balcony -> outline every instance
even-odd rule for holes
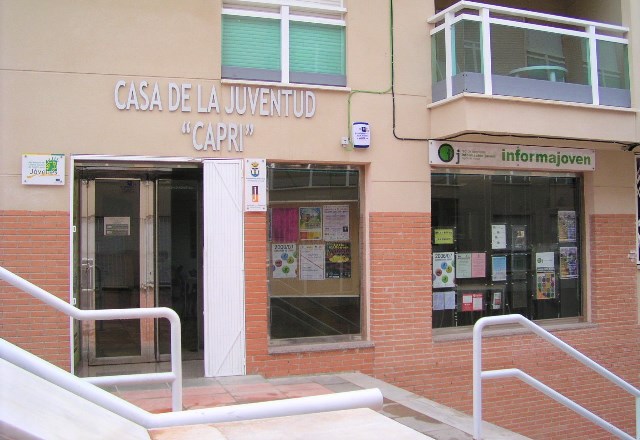
[[[631,108],[631,99],[629,73],[627,27],[505,7],[462,1],[438,13],[427,21],[433,26],[431,31],[432,63],[432,99],[434,103],[463,94],[528,98],[620,108]]]

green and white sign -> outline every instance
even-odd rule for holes
[[[554,170],[559,171],[595,171],[595,150],[548,147],[534,147],[517,145],[435,141],[431,140],[429,144],[429,163],[435,166],[500,169]]]
[[[22,154],[22,183],[25,185],[64,185],[65,179],[65,158],[64,154]]]

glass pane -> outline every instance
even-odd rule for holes
[[[497,25],[491,25],[491,34],[492,66],[493,74],[555,82],[564,82],[576,84],[589,85],[589,79],[587,66],[588,54],[588,40],[584,38],[534,30],[528,30],[509,26]]]
[[[445,41],[445,34],[444,29],[431,36],[431,39],[432,81],[434,83],[445,80],[446,72],[446,64]]]
[[[271,70],[276,71],[280,70],[281,61],[280,36],[280,20],[223,15],[222,20],[222,65],[236,67]]]
[[[432,176],[433,272],[433,328],[472,325],[481,317],[519,312],[530,319],[542,319],[581,316],[580,265],[580,199],[581,187],[578,177],[556,177],[517,175],[489,175],[437,174]]]
[[[201,316],[202,301],[198,293],[199,268],[197,247],[199,230],[199,181],[195,175],[176,178],[159,180],[157,194],[157,211],[158,283],[158,306],[172,308],[180,317],[181,323],[183,352],[198,352],[202,339],[199,335],[199,316]],[[161,354],[170,353],[170,325],[167,319],[158,319],[157,323],[158,329],[158,346]]]
[[[292,168],[269,168],[269,226],[268,253],[270,261],[269,280],[270,310],[270,335],[272,339],[283,339],[351,335],[360,334],[360,225],[358,171],[342,169],[317,169],[304,167]]]
[[[629,89],[629,74],[628,51],[627,45],[619,43],[603,41],[597,41],[597,54],[598,70],[599,86],[604,87],[622,89]]]
[[[346,86],[345,28],[340,26],[306,23],[291,21],[290,26],[290,61],[290,82],[295,83],[341,86]]]
[[[140,308],[140,182],[136,180],[95,180],[95,214],[96,218],[95,233],[95,309]],[[131,356],[141,355],[140,320],[134,319],[96,321],[95,325],[96,357]]]
[[[452,27],[453,37],[453,52],[455,55],[455,63],[453,67],[453,75],[466,72],[482,73],[482,53],[481,34],[480,30],[481,26],[479,22],[464,20],[457,23]]]
[[[291,21],[290,26],[290,72],[303,72],[345,75],[345,27],[310,23],[306,23]]]

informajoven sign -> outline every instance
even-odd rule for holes
[[[518,168],[532,170],[581,171],[595,171],[595,150],[546,147],[535,147],[515,145],[436,141],[431,140],[429,144],[429,164],[436,166],[473,168],[508,169]]]

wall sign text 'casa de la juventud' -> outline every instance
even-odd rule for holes
[[[312,91],[300,89],[292,89],[256,86],[232,85],[224,88],[224,94],[220,95],[215,84],[169,83],[165,85],[145,80],[135,81],[128,81],[121,79],[116,82],[114,88],[114,103],[117,109],[124,111],[163,112],[163,111],[188,113],[226,115],[243,115],[302,119],[314,117],[316,109],[316,97]],[[180,128],[182,134],[190,136],[193,148],[198,151],[211,151],[244,152],[245,138],[254,135],[255,128],[253,122],[245,123],[222,121],[191,120],[185,119]],[[220,101],[219,95],[225,99]]]

